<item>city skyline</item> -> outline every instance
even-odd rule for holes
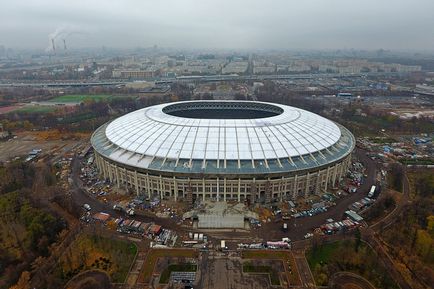
[[[116,1],[93,1],[89,3],[81,0],[61,3],[50,0],[44,0],[28,2],[22,0],[2,4],[3,14],[0,27],[0,45],[13,48],[52,49],[51,39],[55,40],[55,45],[63,47],[65,38],[69,47],[74,48],[107,46],[117,48],[149,47],[154,45],[177,48],[232,49],[364,49],[372,50],[381,49],[431,51],[434,44],[434,37],[427,33],[427,27],[433,27],[434,21],[430,13],[434,8],[434,2],[425,0],[411,1],[384,1],[380,3],[370,0],[362,4],[339,0],[325,1],[314,0],[305,2],[283,1],[275,1],[271,4],[258,1],[242,1],[234,3],[225,0],[217,3],[208,1],[175,1],[169,0],[152,3],[148,1],[126,1],[121,4]]]

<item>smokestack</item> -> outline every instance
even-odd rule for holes
[[[64,47],[65,52],[67,50],[66,41],[67,40],[63,39]]]
[[[53,52],[55,53],[55,46],[54,39],[51,39]]]

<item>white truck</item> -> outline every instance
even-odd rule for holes
[[[374,185],[373,185],[370,190],[368,194],[368,197],[371,198],[374,196],[376,190],[376,186]]]
[[[118,203],[120,204],[115,204],[113,207],[113,209],[121,212],[125,212],[128,216],[134,216],[135,214],[135,212],[133,208],[130,208],[126,205],[122,203]]]
[[[226,250],[227,249],[226,245],[225,240],[221,240],[220,245],[220,249],[222,250]]]

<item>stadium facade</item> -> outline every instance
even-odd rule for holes
[[[190,201],[207,199],[224,201],[235,200],[239,201],[264,202],[280,201],[325,192],[329,186],[334,186],[344,176],[351,163],[351,154],[355,145],[355,140],[352,134],[344,127],[318,115],[298,108],[277,104],[248,101],[189,101],[157,105],[141,109],[127,114],[99,127],[90,138],[95,152],[97,166],[101,174],[119,186],[150,198],[156,197]]]

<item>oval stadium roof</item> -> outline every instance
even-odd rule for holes
[[[237,162],[236,167],[241,168],[243,163],[250,162],[254,169],[256,161],[258,165],[268,161],[286,159],[290,164],[294,164],[293,159],[300,159],[304,161],[303,155],[317,159],[330,157],[334,160],[333,153],[345,147],[342,153],[347,154],[354,146],[354,139],[346,129],[325,118],[311,112],[290,106],[260,102],[240,101],[190,101],[157,105],[141,109],[127,114],[102,127],[94,134],[92,142],[96,149],[108,150],[105,155],[114,160],[147,169],[157,159],[161,168],[168,162],[173,167],[183,167],[190,170],[194,163],[203,170],[210,161],[217,161],[217,168],[225,166],[229,163]],[[97,137],[102,134],[99,144]],[[327,150],[330,156],[324,155]],[[277,165],[281,167],[280,160]]]

